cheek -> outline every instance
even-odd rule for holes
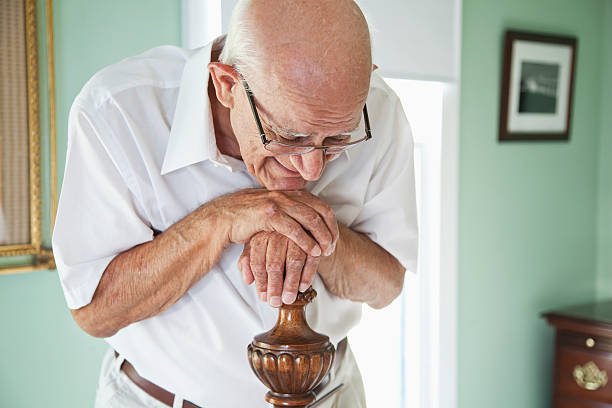
[[[259,171],[261,167],[263,167],[265,163],[267,155],[267,151],[261,146],[261,142],[257,141],[253,141],[249,140],[242,143],[240,148],[243,160],[248,168],[254,168],[255,171]]]
[[[240,150],[244,161],[249,157],[256,155],[257,151],[257,146],[254,142],[258,141],[257,136],[258,135],[257,128],[252,117],[248,117],[245,112],[235,108],[230,113],[230,121],[234,135],[239,144]]]
[[[233,132],[239,144],[240,152],[243,160],[249,171],[257,173],[263,167],[266,157],[270,154],[263,146],[259,137],[257,127],[250,111],[246,112],[242,112],[237,109],[230,111],[230,120]]]

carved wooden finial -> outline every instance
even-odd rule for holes
[[[316,291],[310,288],[303,293],[299,293],[295,302],[290,305],[283,304],[279,309],[279,316],[276,324],[270,331],[257,335],[248,347],[248,356],[251,367],[257,376],[270,390],[266,395],[266,400],[277,408],[284,407],[303,408],[315,400],[314,388],[322,381],[332,365],[335,352],[334,346],[329,342],[329,337],[318,333],[311,329],[306,321],[304,307],[316,297]]]

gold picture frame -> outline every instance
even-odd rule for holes
[[[42,228],[41,211],[42,207],[41,184],[42,177],[41,160],[41,139],[39,111],[39,101],[41,92],[38,79],[38,49],[36,11],[36,0],[23,0],[25,9],[25,42],[27,94],[27,119],[29,175],[29,242],[16,244],[0,245],[0,254],[1,258],[29,255],[29,261],[15,266],[6,266],[0,267],[0,275],[44,269],[55,269],[55,265],[52,250],[42,246]],[[54,74],[53,41],[52,0],[46,0],[47,71],[48,75],[49,108],[50,192],[50,209],[51,231],[53,226],[57,204],[56,127],[55,118],[55,89]]]

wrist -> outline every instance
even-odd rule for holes
[[[223,202],[218,203],[216,199],[200,207],[202,219],[206,221],[201,224],[202,233],[212,238],[225,248],[232,243],[232,218]]]
[[[330,256],[322,256],[319,266],[319,271],[323,279],[333,273],[341,273],[340,269],[342,264],[341,260],[343,259],[344,254],[346,246],[346,242],[347,228],[341,225],[338,225],[339,229],[339,234],[335,249]]]

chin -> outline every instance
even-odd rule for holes
[[[265,186],[268,190],[299,190],[304,188],[307,182],[301,178],[283,178],[281,179],[277,179],[266,183]]]

